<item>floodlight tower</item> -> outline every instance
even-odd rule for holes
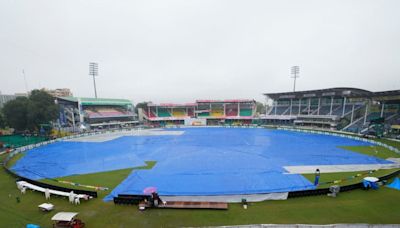
[[[97,98],[97,93],[96,84],[95,77],[98,76],[98,63],[92,62],[91,62],[89,64],[89,75],[93,76],[94,90],[95,94],[95,98]]]
[[[299,78],[299,74],[300,68],[299,66],[292,66],[291,69],[291,74],[292,76],[290,77],[294,78],[294,81],[293,92],[295,92],[296,86],[296,79]]]

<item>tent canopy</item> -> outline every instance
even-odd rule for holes
[[[52,219],[50,220],[55,221],[72,221],[73,219],[78,213],[74,212],[60,212],[56,214],[52,217]]]

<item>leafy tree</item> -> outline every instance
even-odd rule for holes
[[[256,112],[261,114],[265,114],[266,110],[266,108],[264,104],[260,102],[256,102]]]
[[[21,130],[25,130],[27,127],[27,116],[29,100],[25,97],[17,97],[16,99],[9,101],[3,105],[3,113],[6,120],[7,125],[19,131]]]
[[[2,110],[0,110],[0,129],[5,127],[6,126],[5,121],[5,119],[2,113]]]
[[[32,130],[35,129],[37,130],[40,129],[40,124],[48,124],[52,121],[56,120],[58,116],[58,106],[55,104],[54,99],[51,95],[46,92],[42,90],[33,90],[29,97],[29,101],[28,108],[29,112],[27,114],[28,123],[27,128]]]
[[[4,116],[8,125],[13,128],[19,131],[28,129],[31,130],[40,130],[40,124],[48,124],[52,121],[56,120],[58,116],[58,108],[54,101],[54,98],[46,92],[42,90],[33,90],[28,98],[24,97],[18,97],[14,100],[9,101],[4,105],[3,110]]]

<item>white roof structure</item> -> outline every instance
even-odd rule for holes
[[[362,179],[366,180],[364,181],[375,182],[379,181],[379,179],[375,177],[366,177]]]
[[[78,213],[74,212],[60,212],[56,214],[50,219],[53,221],[72,221],[73,219]]]
[[[43,210],[49,211],[54,209],[54,205],[49,203],[45,203],[38,205],[39,208]]]
[[[23,187],[25,187],[33,190],[42,192],[46,192],[46,188],[34,185],[25,181],[16,181],[18,189],[20,189]],[[53,195],[56,195],[68,197],[70,196],[70,192],[66,192],[50,189],[49,188],[49,193]],[[90,197],[90,196],[83,194],[75,194],[74,196],[81,199],[89,199]]]

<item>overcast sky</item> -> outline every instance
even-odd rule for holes
[[[301,68],[297,86],[298,90],[317,89],[332,87],[357,87],[374,91],[400,89],[400,1],[358,0],[310,1],[300,0],[252,1],[184,0],[180,1],[86,0],[79,1],[37,0],[0,0],[0,90],[4,95],[25,91],[22,69],[25,69],[28,88],[70,88],[75,96],[94,97],[92,78],[88,74],[88,62],[93,61],[99,62],[99,75],[97,85],[99,97],[126,98],[134,101],[173,102],[189,102],[199,99],[253,98],[263,102],[263,92],[282,92],[292,90],[293,81],[290,77],[290,67],[298,64]]]

